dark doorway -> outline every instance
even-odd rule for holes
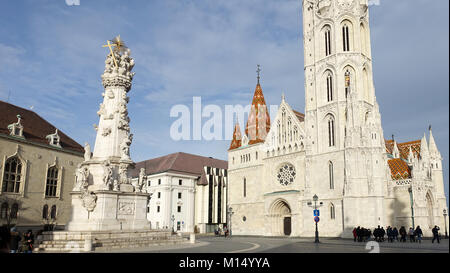
[[[287,237],[288,236],[291,234],[291,217],[285,217],[284,220],[284,233]]]

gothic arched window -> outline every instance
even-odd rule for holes
[[[327,27],[324,33],[325,37],[325,56],[327,56],[331,55],[331,30]]]
[[[327,76],[326,82],[327,81],[326,85],[327,89],[327,101],[329,102],[333,101],[333,77],[331,72],[329,72]]]
[[[45,196],[48,197],[56,197],[57,195],[58,174],[58,170],[57,167],[50,167],[48,170],[47,174],[46,189]]]
[[[17,219],[17,218],[19,207],[17,203],[14,203],[11,208],[10,215],[11,219]]]
[[[50,216],[52,220],[55,220],[56,218],[57,209],[56,211],[56,205],[53,205],[51,208]]]
[[[350,40],[349,27],[347,23],[345,23],[342,28],[343,42],[343,51],[346,52],[350,51]]]
[[[42,214],[42,219],[48,219],[48,205],[44,205],[43,207]]]
[[[351,74],[349,70],[347,69],[345,73],[345,95],[347,99],[349,92],[350,94],[351,82]]]
[[[329,179],[330,189],[334,189],[334,174],[333,163],[330,161],[328,165],[330,166],[328,166],[329,172]]]
[[[334,220],[336,217],[335,212],[335,208],[334,204],[331,203],[330,206],[330,219]]]
[[[3,187],[2,191],[5,192],[15,193],[19,193],[22,173],[22,164],[19,158],[15,156],[8,159],[5,163],[4,173],[3,180]]]
[[[334,147],[335,145],[335,125],[334,118],[330,115],[328,119],[328,135],[329,147]]]
[[[4,202],[1,206],[0,215],[0,219],[6,219],[8,216],[8,212],[9,206],[7,202]]]

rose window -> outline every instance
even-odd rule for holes
[[[294,182],[295,177],[296,173],[294,166],[293,166],[290,164],[284,164],[279,168],[277,176],[278,182],[282,185],[286,186]]]

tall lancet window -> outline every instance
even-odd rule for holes
[[[246,197],[246,187],[247,189],[246,184],[246,178],[244,178],[243,185],[243,196]]]
[[[350,41],[349,28],[347,24],[344,24],[342,28],[343,42],[343,51],[346,52],[350,51]]]
[[[325,31],[324,36],[325,34],[325,56],[327,56],[331,55],[331,30],[327,28]]]
[[[334,176],[333,163],[330,161],[328,165],[329,169],[329,179],[330,189],[334,189]]]
[[[334,147],[335,145],[335,129],[334,118],[331,116],[329,116],[328,121],[328,133],[329,147]]]
[[[329,72],[327,78],[327,84],[326,82],[327,90],[327,101],[329,102],[333,101],[333,77],[331,73],[332,72]]]
[[[351,75],[349,70],[346,70],[345,75],[345,95],[347,99],[349,92],[350,94],[351,82]]]

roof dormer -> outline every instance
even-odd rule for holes
[[[57,128],[54,134],[47,135],[46,138],[47,139],[49,140],[49,144],[52,146],[58,147],[61,148],[60,142],[60,138],[58,134],[58,130]]]
[[[7,127],[10,132],[10,135],[13,136],[17,137],[24,138],[23,133],[23,126],[21,123],[21,117],[22,116],[18,115],[17,116],[18,121],[15,123],[8,125],[8,127]]]

